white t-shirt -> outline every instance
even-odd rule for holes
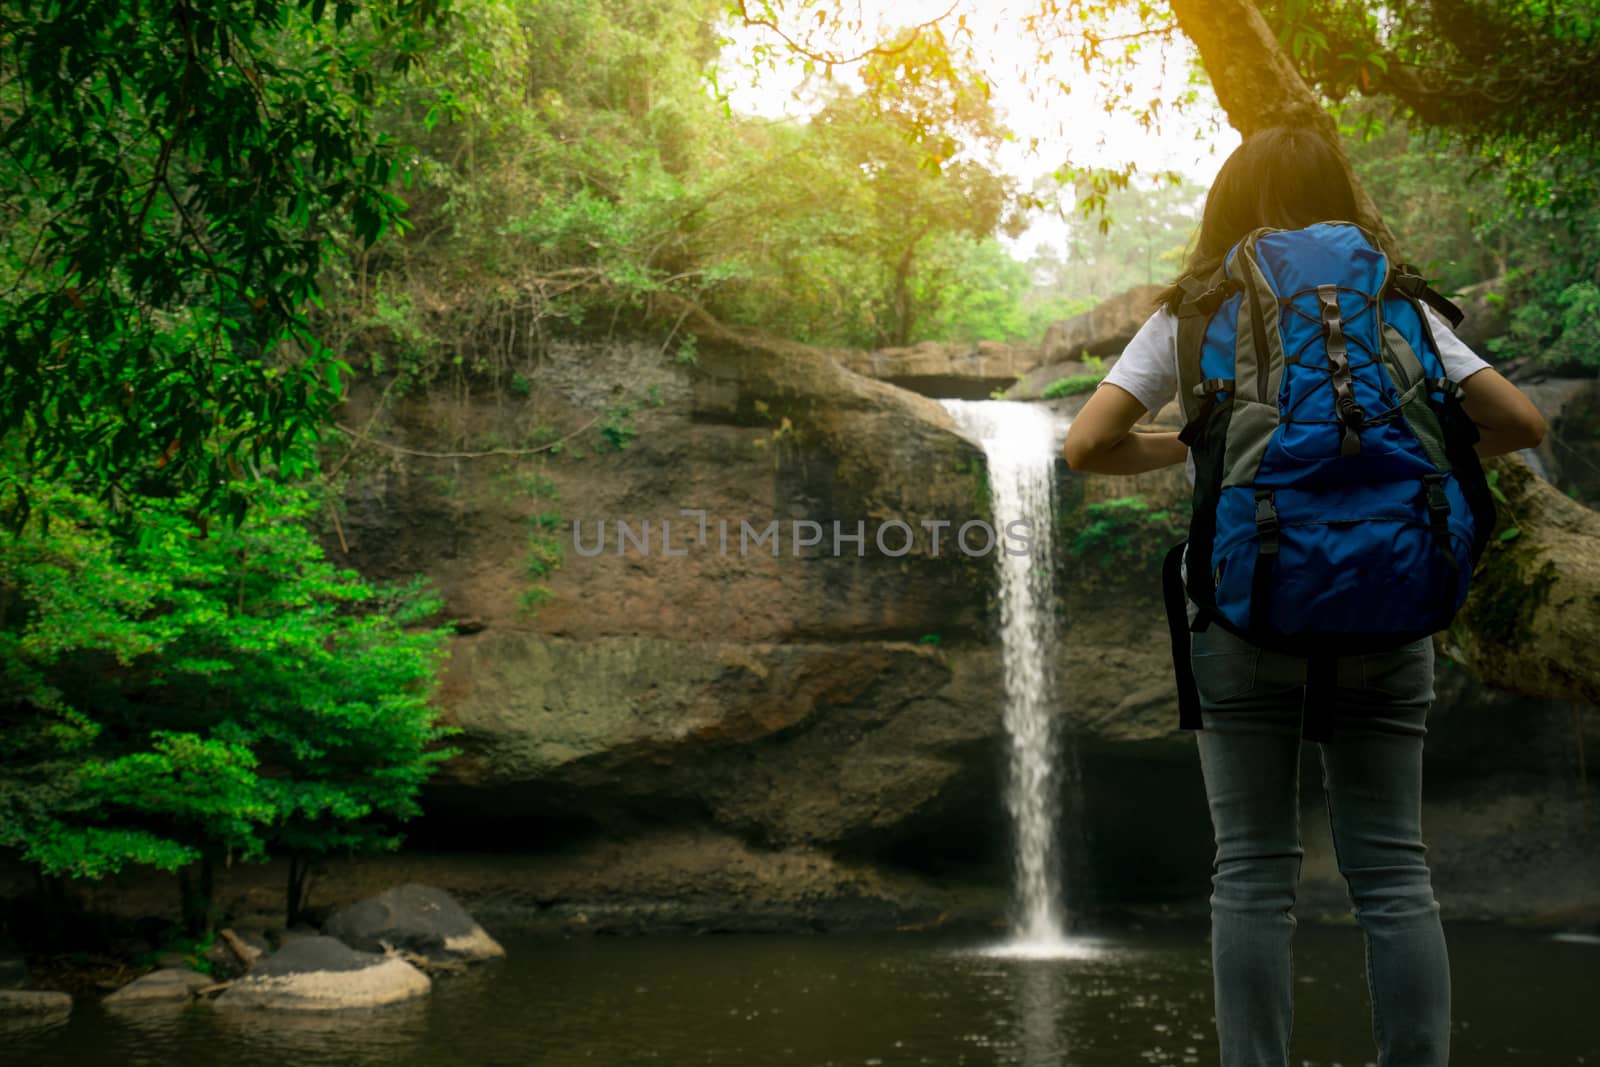
[[[1178,319],[1164,306],[1153,314],[1130,341],[1102,383],[1115,385],[1132,395],[1152,415],[1176,398],[1179,380],[1177,349]],[[1447,377],[1458,384],[1489,365],[1454,334],[1442,318],[1427,305],[1421,304],[1431,327]],[[1190,482],[1195,479],[1192,455],[1185,465]]]

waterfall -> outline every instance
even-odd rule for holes
[[[1066,903],[1062,889],[1058,800],[1063,780],[1063,737],[1057,727],[1057,696],[1053,668],[1056,639],[1051,541],[1053,533],[1053,467],[1064,426],[1046,407],[1003,401],[943,401],[961,430],[980,445],[986,457],[994,525],[1004,546],[1006,525],[1019,519],[1031,527],[1031,551],[1012,555],[997,549],[1005,698],[1004,725],[1011,745],[1006,799],[1013,825],[1016,905],[1011,953],[1054,956],[1070,949],[1065,936]]]

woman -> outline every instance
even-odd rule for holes
[[[1292,1013],[1292,913],[1302,854],[1298,829],[1299,758],[1306,660],[1256,647],[1216,625],[1193,635],[1191,657],[1203,714],[1198,746],[1217,846],[1211,902],[1215,1008],[1222,1067],[1287,1067]],[[1450,987],[1446,948],[1420,837],[1421,763],[1425,715],[1433,697],[1433,647],[1428,638],[1392,652],[1340,659],[1332,740],[1320,744],[1334,845],[1367,943],[1367,974],[1379,1060],[1383,1067],[1438,1067],[1449,1061]],[[1184,270],[1185,279],[1208,280],[1232,247],[1258,226],[1288,229],[1357,217],[1356,199],[1336,148],[1311,129],[1276,128],[1255,132],[1227,159],[1207,197],[1199,237]],[[1175,283],[1071,425],[1064,452],[1072,469],[1103,474],[1132,474],[1186,462],[1189,452],[1176,433],[1135,433],[1134,423],[1174,398],[1178,381],[1176,313],[1184,289]],[[1523,394],[1479,358],[1425,307],[1448,377],[1461,387],[1463,408],[1481,432],[1476,451],[1485,458],[1539,444],[1544,421]]]

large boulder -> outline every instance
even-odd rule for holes
[[[504,956],[504,950],[449,893],[433,887],[411,883],[395,887],[336,912],[324,926],[324,932],[357,949],[367,951],[402,950],[435,962],[455,960],[477,961]]]
[[[116,1008],[158,1004],[189,1003],[203,989],[215,983],[211,977],[189,969],[173,967],[160,969],[140,977],[109,994],[101,1003]]]
[[[1162,286],[1150,285],[1136,287],[1104,300],[1088,311],[1069,319],[1054,323],[1047,330],[1041,349],[1041,364],[1047,365],[1080,359],[1085,354],[1104,357],[1118,355],[1155,310]]]
[[[319,1011],[374,1007],[407,1001],[428,994],[432,985],[427,975],[402,959],[375,953],[359,952],[333,937],[320,936],[295,939],[261,961],[223,992],[216,1002],[224,1007]]]

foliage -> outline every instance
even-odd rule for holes
[[[1122,497],[1090,504],[1084,510],[1085,524],[1079,529],[1067,549],[1070,555],[1091,560],[1096,566],[1114,573],[1139,571],[1158,559],[1171,544],[1183,538],[1189,517],[1169,509],[1152,509],[1149,502],[1139,497]]]
[[[1512,314],[1510,336],[1491,345],[1495,351],[1517,352],[1521,345],[1537,346],[1539,361],[1560,369],[1593,371],[1600,368],[1600,287],[1589,281],[1571,283],[1559,290],[1548,301],[1523,304]]]
[[[441,373],[481,375],[496,383],[535,378],[535,360],[551,339],[634,329],[649,315],[683,316],[685,304],[700,305],[721,319],[817,343],[874,346],[920,340],[1037,337],[1043,320],[1020,306],[1031,285],[994,238],[1020,224],[1026,198],[992,158],[1007,137],[981,84],[942,37],[924,36],[863,66],[861,90],[822,80],[807,89],[810,121],[776,121],[734,113],[714,95],[714,62],[721,44],[721,0],[554,0],[536,5],[505,0],[461,0],[429,66],[383,97],[378,123],[396,140],[416,147],[404,172],[415,233],[357,256],[343,269],[342,290],[354,311],[334,325],[376,352],[375,369],[406,368],[408,389]],[[682,347],[675,358],[692,363],[693,347]]]
[[[624,400],[610,404],[605,410],[598,426],[598,433],[602,443],[602,448],[614,451],[621,451],[627,449],[639,432],[632,421],[636,408],[632,401]]]
[[[1348,104],[1338,109],[1348,151],[1359,176],[1398,235],[1406,258],[1418,264],[1446,292],[1480,281],[1499,278],[1502,286],[1490,296],[1512,309],[1506,335],[1489,341],[1489,353],[1504,357],[1530,356],[1552,367],[1571,370],[1600,367],[1595,313],[1600,307],[1595,281],[1600,275],[1600,163],[1567,162],[1564,181],[1552,183],[1536,201],[1506,194],[1508,184],[1527,179],[1468,145],[1415,130],[1383,105],[1368,101]]]
[[[1093,391],[1103,379],[1104,373],[1091,373],[1071,376],[1053,382],[1046,387],[1041,394],[1044,399],[1055,399],[1073,396]]]
[[[1600,114],[1600,85],[1593,57],[1600,35],[1600,6],[1592,0],[1549,0],[1495,4],[1437,0],[1389,0],[1355,3],[1342,0],[1264,0],[1258,5],[1277,30],[1304,77],[1330,98],[1338,101],[1353,92],[1388,98],[1419,124],[1452,132],[1477,148],[1527,161],[1548,160],[1555,156],[1593,161],[1596,144],[1593,134]]]
[[[540,605],[548,602],[554,595],[544,581],[552,572],[561,566],[565,558],[565,544],[559,534],[562,523],[561,515],[542,511],[529,519],[531,528],[525,573],[535,582],[522,594],[521,603],[526,614],[532,616]]]
[[[1506,204],[1503,179],[1488,160],[1459,144],[1446,143],[1396,116],[1392,107],[1377,101],[1351,101],[1335,108],[1346,151],[1357,174],[1397,238],[1405,260],[1415,265],[1445,293],[1503,274],[1507,269],[1515,214]]]
[[[320,270],[343,236],[367,245],[398,225],[403,203],[391,189],[392,152],[368,123],[378,78],[409,69],[437,8],[436,0],[393,0],[360,6],[352,0],[187,0],[171,3],[88,0],[71,4],[7,3],[0,7],[0,214],[5,222],[0,251],[0,432],[24,435],[27,461],[0,481],[0,500],[14,526],[25,519],[32,477],[70,478],[117,510],[130,495],[196,491],[203,506],[220,493],[235,519],[245,504],[230,475],[244,458],[281,460],[339,396],[343,365],[311,331],[305,312],[318,300]]]
[[[140,509],[147,524],[131,542],[113,537],[105,506],[56,482],[28,486],[36,505],[20,532],[0,542],[0,842],[49,873],[96,878],[136,863],[173,871],[201,861],[393,847],[398,822],[417,814],[416,793],[434,767],[451,753],[437,744],[448,733],[429,704],[448,629],[419,627],[441,604],[421,583],[377,587],[327,563],[305,522],[321,504],[304,489],[261,480],[226,488],[247,498],[251,511],[241,526],[202,529],[186,517],[192,498]]]

